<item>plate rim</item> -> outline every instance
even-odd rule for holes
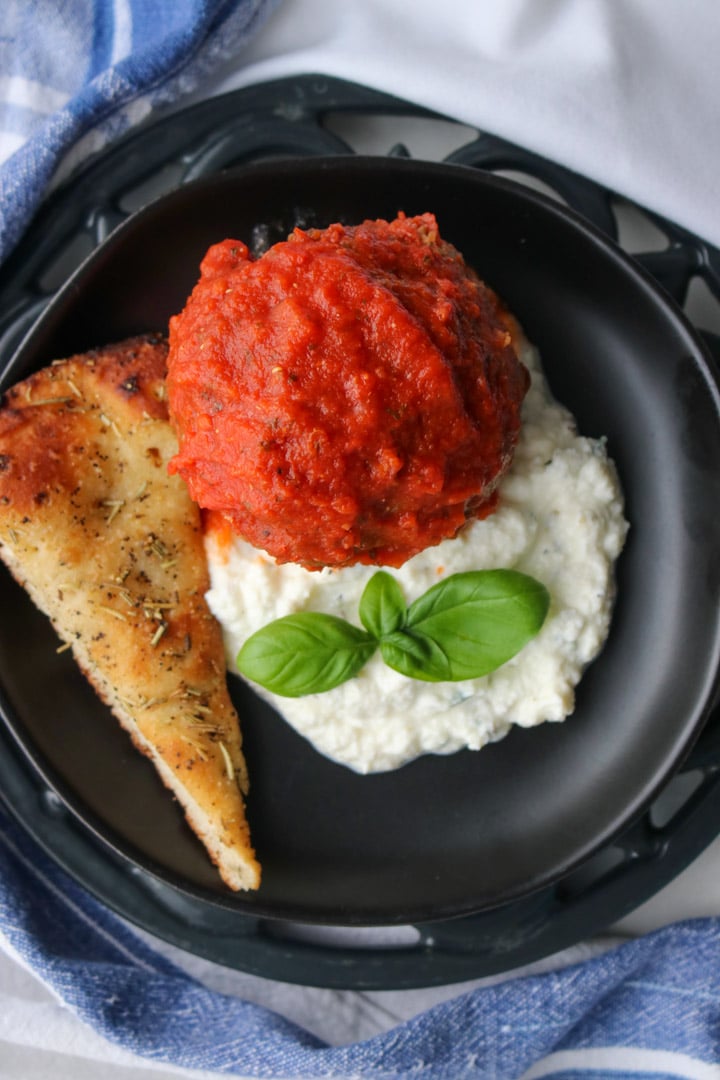
[[[647,290],[684,335],[695,356],[702,359],[707,386],[712,389],[716,411],[720,414],[720,384],[714,361],[708,349],[679,306],[658,284],[648,271],[594,225],[571,208],[563,206],[539,192],[529,190],[513,180],[484,173],[465,165],[411,161],[395,158],[356,155],[348,158],[335,157],[251,163],[237,169],[202,177],[154,199],[117,226],[103,243],[94,249],[67,280],[22,340],[0,373],[0,385],[13,376],[16,368],[26,362],[26,354],[37,332],[49,321],[68,293],[122,237],[125,231],[169,201],[175,201],[190,189],[223,185],[246,173],[277,169],[279,163],[310,172],[317,168],[342,169],[384,168],[417,169],[456,175],[461,171],[475,183],[512,191],[573,225],[616,260]],[[568,859],[541,880],[534,879],[533,890],[557,881],[620,833],[646,807],[680,765],[699,736],[717,693],[720,673],[716,662],[714,674],[705,680],[701,697],[693,712],[694,720],[683,724],[684,737],[662,775],[654,777],[636,797],[626,811],[623,820],[585,846],[581,854]],[[196,898],[224,908],[268,918],[297,919],[291,913],[279,915],[265,911],[254,894],[250,894],[250,905],[245,912],[244,896],[216,894],[186,882],[178,884],[175,875],[155,866],[153,861],[143,854],[142,858],[130,857],[155,877]],[[74,814],[105,844],[122,859],[129,859],[104,822],[89,823],[94,814],[76,812],[72,800],[61,790],[64,785],[36,760],[41,754],[28,754],[33,765]],[[433,914],[432,918],[442,919],[472,914],[486,909],[473,905]],[[392,918],[394,922],[428,921],[427,913],[403,913]],[[347,923],[345,912],[343,921],[333,925],[387,925],[388,919]],[[500,896],[496,905],[510,903],[527,892]],[[716,622],[715,657],[720,662],[720,622]],[[328,923],[327,912],[315,920],[304,914],[303,921]],[[1,707],[1,711],[14,738],[17,733]],[[21,741],[21,749],[27,754],[26,745]]]

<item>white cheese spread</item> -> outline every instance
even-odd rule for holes
[[[551,397],[536,349],[524,342],[518,350],[533,379],[523,406],[523,424],[512,467],[501,483],[498,510],[485,520],[469,523],[458,536],[422,552],[397,569],[388,569],[401,584],[408,604],[444,577],[460,571],[511,567],[539,579],[551,592],[551,609],[539,634],[518,655],[490,675],[462,682],[432,683],[406,678],[385,665],[378,651],[356,677],[330,691],[301,698],[278,697],[256,687],[295,728],[327,756],[361,773],[393,769],[424,753],[449,753],[464,748],[477,749],[504,736],[513,724],[524,727],[565,719],[574,709],[574,690],[587,664],[598,654],[608,634],[614,591],[614,563],[622,548],[627,530],[620,486],[603,441],[578,436],[572,415]],[[208,533],[206,543],[212,585],[207,601],[223,628],[229,668],[235,672],[235,656],[251,633],[280,616],[305,610],[334,613],[357,625],[359,596],[377,567],[359,566],[310,572],[294,564],[279,565],[269,556],[237,538],[229,545]]]

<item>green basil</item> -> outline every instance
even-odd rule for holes
[[[238,671],[278,695],[294,697],[330,690],[356,675],[379,647],[385,664],[404,675],[426,681],[457,681],[484,676],[512,658],[539,632],[551,604],[548,591],[539,581],[517,571],[501,569],[454,574],[433,586],[407,608],[399,583],[386,571],[378,571],[367,584],[360,600],[359,614],[363,630],[338,617],[322,613],[304,612],[280,618],[259,630],[246,641],[237,657]]]
[[[381,641],[387,636],[401,629],[405,622],[407,611],[403,593],[396,579],[384,571],[377,571],[370,580],[363,591],[359,605],[359,617],[365,628],[376,640]]]
[[[388,656],[383,648],[383,657],[390,666],[408,676],[429,681],[457,681],[481,677],[496,669],[513,657],[537,634],[545,619],[549,606],[549,593],[542,584],[516,570],[474,571],[452,575],[431,588],[409,607],[404,633],[418,642],[414,646]]]
[[[431,639],[420,634],[404,631],[392,633],[380,642],[381,655],[388,666],[403,674],[428,681],[437,681],[434,676],[425,674],[441,671],[446,665],[445,656],[441,646]]]
[[[293,697],[329,690],[356,675],[377,648],[376,639],[342,619],[326,613],[301,612],[275,620],[255,633],[244,643],[237,657],[238,671],[278,695]]]

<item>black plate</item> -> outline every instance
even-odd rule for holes
[[[258,223],[279,239],[297,222],[314,225],[433,210],[443,232],[507,301],[541,350],[554,393],[573,410],[585,435],[605,435],[622,478],[632,530],[618,569],[618,600],[609,642],[580,683],[576,713],[568,723],[514,733],[482,752],[423,758],[393,773],[361,778],[321,757],[237,681],[231,682],[244,729],[253,790],[248,811],[265,878],[258,895],[236,896],[225,890],[166,792],[65,655],[56,656],[53,632],[5,574],[0,579],[0,673],[7,723],[38,769],[77,816],[121,855],[181,890],[210,903],[252,914],[344,925],[425,921],[478,911],[510,901],[557,879],[626,827],[646,807],[688,751],[710,709],[716,682],[720,642],[719,565],[720,430],[717,383],[704,349],[675,307],[637,266],[579,217],[523,187],[467,169],[399,160],[343,158],[261,164],[182,187],[127,221],[81,268],[38,321],[3,377],[5,386],[52,359],[145,330],[162,330],[196,281],[198,263],[208,244],[229,234],[250,241]]]

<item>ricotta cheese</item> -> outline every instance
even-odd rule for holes
[[[419,553],[398,569],[385,568],[399,580],[408,604],[442,578],[460,571],[511,567],[538,578],[550,591],[552,605],[541,631],[517,656],[486,677],[454,683],[431,683],[407,678],[384,665],[379,650],[357,676],[331,691],[294,699],[277,696],[255,687],[319,752],[361,773],[394,769],[424,753],[446,754],[465,748],[475,750],[504,736],[513,724],[528,728],[546,721],[563,721],[574,709],[574,692],[586,665],[598,655],[608,634],[614,595],[614,563],[622,549],[627,530],[620,484],[603,440],[579,436],[572,415],[551,396],[536,349],[524,340],[518,350],[533,380],[523,405],[523,424],[512,467],[501,484],[498,511],[484,520],[471,522],[454,538]],[[310,572],[295,564],[282,564],[238,538],[229,544],[209,531],[205,541],[212,583],[207,602],[222,626],[229,669],[236,673],[235,656],[249,635],[280,616],[306,610],[336,614],[357,625],[360,594],[377,567],[361,565]]]

